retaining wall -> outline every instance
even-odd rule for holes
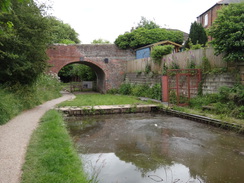
[[[231,87],[238,81],[236,79],[232,74],[224,73],[222,74],[207,75],[202,87],[203,94],[217,93],[220,87],[224,86]]]
[[[136,84],[152,84],[152,85],[156,84],[160,84],[161,82],[161,75],[152,75],[151,73],[147,74],[143,73],[127,73],[125,78],[125,82],[127,83]]]

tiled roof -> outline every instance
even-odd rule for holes
[[[244,2],[244,0],[222,0],[216,3],[219,4],[224,4],[237,3]]]
[[[199,17],[204,14],[211,9],[217,5],[224,5],[225,3],[225,5],[233,3],[237,3],[244,2],[244,0],[221,0],[219,1],[214,5],[210,8],[200,15],[197,17]]]

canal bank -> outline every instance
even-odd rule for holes
[[[66,118],[68,128],[73,139],[76,144],[77,150],[84,164],[84,168],[91,177],[95,176],[100,183],[115,182],[123,183],[130,182],[144,183],[163,182],[181,182],[188,183],[193,182],[210,183],[230,183],[228,182],[242,183],[244,166],[243,157],[244,148],[243,146],[244,140],[243,136],[236,133],[189,120],[165,114],[157,113],[126,113],[128,114],[96,115]]]
[[[94,106],[72,107],[60,107],[55,109],[62,112],[68,117],[72,116],[93,115],[115,114],[128,113],[141,113],[158,112],[186,119],[192,120],[198,122],[203,123],[224,129],[234,131],[241,134],[244,134],[244,123],[243,125],[224,121],[200,115],[192,114],[180,111],[174,110],[170,108],[166,107],[166,103],[161,103],[161,101],[153,100],[153,102],[157,102],[161,105],[151,104],[144,105],[140,104],[136,105],[137,104],[131,105],[104,105]],[[143,98],[139,98],[142,100],[150,100],[152,99]]]

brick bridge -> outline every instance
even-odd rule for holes
[[[83,64],[88,66],[92,68],[96,74],[97,78],[96,82],[98,91],[104,93],[109,89],[116,88],[122,83],[124,79],[124,75],[126,71],[126,61],[135,59],[135,55],[132,51],[128,50],[123,50],[119,49],[116,45],[110,44],[81,44],[79,45],[54,45],[50,47],[47,51],[49,57],[50,71],[54,73],[58,73],[64,66],[75,63]]]

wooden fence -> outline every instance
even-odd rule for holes
[[[162,58],[162,62],[161,65],[157,64],[155,64],[153,60],[149,57],[149,58],[140,59],[129,61],[127,63],[127,73],[140,72],[144,72],[149,65],[151,67],[151,71],[161,74],[162,72],[163,66],[165,62],[168,68],[170,68],[174,62],[178,65],[179,65],[180,69],[185,69],[189,68],[188,66],[191,62],[195,63],[196,67],[199,68],[201,67],[203,59],[205,56],[207,58],[212,68],[216,68],[227,67],[227,63],[223,60],[223,55],[217,55],[219,56],[214,55],[214,49],[212,47],[204,49],[192,50],[182,52],[174,53],[167,55]]]

